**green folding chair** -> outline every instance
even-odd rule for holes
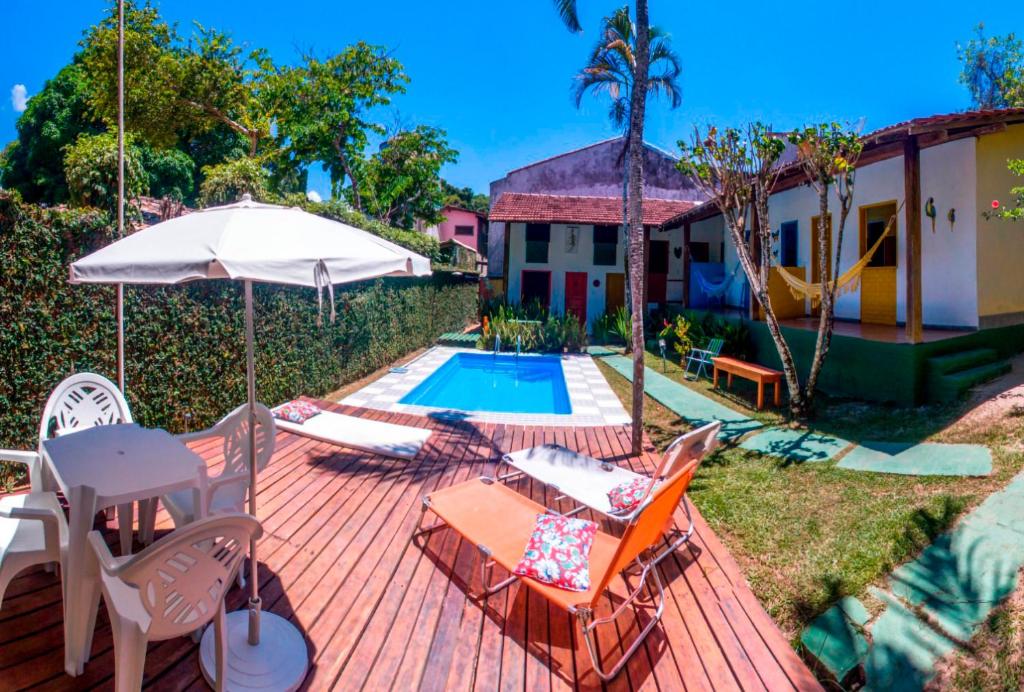
[[[687,361],[684,376],[689,377],[691,373],[691,366],[696,365],[696,370],[694,373],[694,379],[698,379],[702,373],[709,378],[708,367],[713,365],[712,359],[720,355],[722,349],[724,344],[724,339],[720,338],[712,338],[705,349],[691,348]]]

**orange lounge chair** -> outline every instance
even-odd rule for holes
[[[416,532],[419,536],[447,525],[475,545],[484,556],[481,562],[485,598],[519,579],[538,594],[577,618],[595,670],[603,680],[611,680],[622,668],[660,619],[664,606],[664,594],[654,555],[693,476],[700,460],[693,460],[669,477],[644,499],[619,538],[598,530],[589,557],[591,588],[585,592],[565,590],[530,578],[513,575],[497,584],[489,584],[488,571],[495,563],[511,573],[518,563],[533,532],[537,515],[547,512],[546,508],[489,477],[480,477],[429,494],[423,498],[423,513],[432,512],[442,521],[427,527],[422,527]],[[593,633],[597,626],[611,622],[640,595],[649,577],[653,579],[658,594],[655,615],[610,671],[604,672],[595,648]],[[613,578],[635,564],[642,568],[639,584],[609,616],[595,619],[595,609]]]

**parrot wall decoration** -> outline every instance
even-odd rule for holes
[[[929,197],[925,205],[925,213],[931,220],[932,231],[934,235],[936,230],[935,226],[936,222],[937,211],[935,206],[933,197]]]

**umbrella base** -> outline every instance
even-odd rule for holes
[[[304,679],[308,668],[308,652],[305,640],[297,628],[287,620],[269,612],[261,612],[260,644],[253,646],[248,643],[248,609],[227,613],[227,633],[228,647],[227,678],[223,690],[276,690],[289,691],[297,689]],[[216,648],[214,627],[206,628],[200,647],[200,663],[203,674],[207,682],[216,689]]]

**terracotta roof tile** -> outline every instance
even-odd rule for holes
[[[609,224],[620,224],[622,220],[622,201],[620,197],[577,196],[506,192],[502,194],[492,208],[489,217],[490,221],[507,221],[553,223]],[[697,202],[660,199],[643,199],[643,223],[650,225],[657,225],[697,205]]]

